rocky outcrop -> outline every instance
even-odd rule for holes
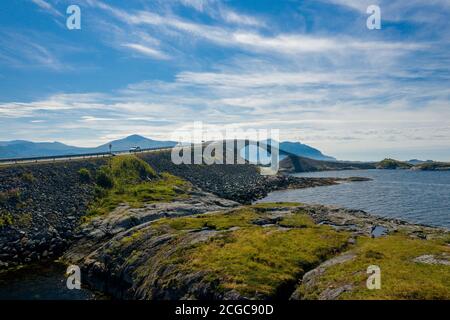
[[[280,171],[286,173],[311,172],[319,171],[342,170],[352,170],[371,169],[375,169],[375,163],[363,162],[355,162],[333,161],[324,161],[311,159],[299,156],[290,155],[280,161]]]
[[[353,253],[345,253],[326,261],[313,270],[309,271],[303,276],[302,281],[302,286],[298,286],[290,298],[292,300],[302,300],[303,291],[313,290],[321,276],[325,273],[326,269],[332,266],[346,262],[354,259],[356,255]],[[320,293],[318,300],[334,300],[339,297],[340,293],[351,290],[351,285],[347,284],[337,288],[329,288]]]
[[[80,265],[91,286],[118,298],[131,299],[186,299],[192,297],[203,299],[218,299],[223,297],[216,292],[213,283],[201,280],[205,274],[199,272],[173,275],[170,266],[166,266],[166,262],[175,258],[179,252],[199,242],[206,241],[219,232],[212,230],[197,230],[191,233],[181,241],[177,241],[177,234],[161,234],[157,230],[150,228],[152,222],[162,218],[173,218],[231,209],[237,207],[238,203],[229,200],[221,199],[211,194],[199,190],[195,190],[190,193],[189,199],[168,203],[161,203],[149,204],[142,208],[131,208],[125,205],[119,207],[106,216],[97,217],[81,227],[77,237],[81,239],[64,254],[63,260],[69,263]],[[144,266],[149,266],[148,274],[145,278],[145,283],[136,282],[135,270]],[[164,281],[168,281],[174,277],[178,279],[178,284],[171,289]],[[136,249],[136,257],[132,252]]]
[[[82,227],[80,231],[80,241],[72,246],[64,256],[64,261],[81,266],[84,277],[93,288],[106,292],[117,298],[126,299],[252,299],[282,298],[301,299],[305,290],[314,290],[316,283],[327,269],[335,265],[350,261],[356,257],[353,252],[338,254],[355,245],[358,237],[371,237],[374,226],[384,226],[387,235],[397,233],[399,229],[409,234],[412,239],[419,233],[426,238],[431,239],[439,233],[438,229],[414,225],[396,220],[373,217],[362,211],[350,210],[328,206],[293,204],[257,204],[251,207],[256,217],[246,211],[248,207],[239,207],[236,203],[199,191],[192,194],[190,199],[175,203],[150,205],[139,209],[131,209],[125,206],[120,207],[106,216],[97,218]],[[188,267],[190,256],[186,257],[185,252],[193,252],[200,245],[228,238],[233,234],[237,236],[246,230],[267,230],[268,234],[273,233],[281,233],[311,227],[311,236],[317,236],[325,230],[328,236],[319,236],[319,239],[327,239],[343,232],[348,238],[347,243],[314,250],[318,256],[317,260],[311,260],[303,265],[299,274],[294,269],[292,277],[297,277],[302,286],[295,287],[296,281],[280,282],[272,296],[256,292],[247,293],[224,286],[228,276],[212,274],[208,268],[197,269]],[[318,299],[337,299],[342,293],[352,291],[352,283],[336,287],[329,287],[319,294]],[[283,220],[296,214],[306,215],[315,223],[311,225],[307,222]],[[237,210],[244,210],[242,218],[232,218]],[[207,216],[211,216],[210,222],[196,223]],[[223,270],[230,268],[228,260],[223,260]],[[298,243],[298,250],[305,250],[306,243]],[[179,220],[180,216],[195,218],[190,220]],[[336,255],[328,260],[330,251]],[[223,240],[225,245],[235,237],[231,236],[231,240]],[[221,212],[226,216],[217,216]],[[272,245],[283,245],[276,242]],[[224,217],[231,220],[223,221]]]
[[[419,263],[435,265],[443,265],[450,266],[450,255],[446,255],[438,256],[430,254],[428,255],[423,255],[418,257],[413,260],[414,262]]]

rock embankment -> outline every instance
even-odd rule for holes
[[[332,185],[344,181],[351,181],[347,179],[331,178],[302,178],[284,175],[264,176],[259,174],[259,169],[257,166],[248,164],[236,165],[221,164],[207,165],[189,165],[183,164],[177,165],[172,162],[170,156],[170,152],[147,153],[139,156],[153,167],[157,172],[168,172],[174,175],[184,178],[205,191],[213,193],[219,197],[239,202],[243,204],[249,204],[256,200],[263,198],[270,192],[277,190],[292,188],[306,188],[320,186]]]
[[[82,161],[64,162],[30,165],[19,165],[0,168],[0,270],[20,264],[49,258],[60,255],[72,238],[74,229],[78,224],[79,218],[85,214],[88,205],[93,198],[94,192],[93,184],[80,180],[79,169],[84,168],[93,171],[105,163],[105,160],[88,160]]]

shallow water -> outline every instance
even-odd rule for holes
[[[83,287],[79,290],[74,289],[70,290],[67,288],[65,275],[66,267],[58,263],[48,263],[41,265],[34,265],[6,274],[0,275],[0,300],[90,300],[98,298],[93,292]]]
[[[401,170],[345,170],[295,174],[295,176],[308,177],[347,177],[356,176],[373,178],[373,181],[344,183],[336,185],[305,189],[278,191],[271,193],[259,202],[288,201],[334,205],[355,209],[360,209],[380,216],[397,218],[411,222],[450,228],[450,171],[423,171]]]

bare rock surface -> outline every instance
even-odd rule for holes
[[[450,266],[450,256],[446,255],[437,256],[435,255],[423,255],[414,259],[413,261],[417,263],[429,264],[438,265],[443,265]]]

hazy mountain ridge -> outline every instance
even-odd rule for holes
[[[50,156],[76,154],[109,152],[109,145],[112,144],[112,151],[122,151],[130,149],[132,147],[137,146],[144,148],[171,147],[178,143],[174,141],[162,141],[149,139],[139,135],[131,135],[126,138],[112,141],[93,148],[79,147],[67,145],[59,142],[34,142],[21,140],[7,141],[0,141],[0,158],[20,158]],[[284,141],[279,143],[280,150],[296,155],[317,160],[335,161],[335,158],[325,155],[317,149],[299,142]]]
[[[295,155],[304,157],[317,160],[332,161],[336,161],[336,158],[326,155],[317,149],[305,144],[298,142],[294,142],[287,141],[279,143],[279,149]]]
[[[171,147],[176,145],[176,142],[172,141],[161,141],[149,139],[138,135],[132,135],[123,139],[115,140],[97,147],[89,148],[72,146],[57,142],[34,142],[21,140],[7,141],[0,141],[0,158],[19,158],[64,155],[82,154],[89,153],[109,152],[109,145],[112,144],[112,151],[122,151],[130,149],[131,147],[138,146],[143,148]]]

